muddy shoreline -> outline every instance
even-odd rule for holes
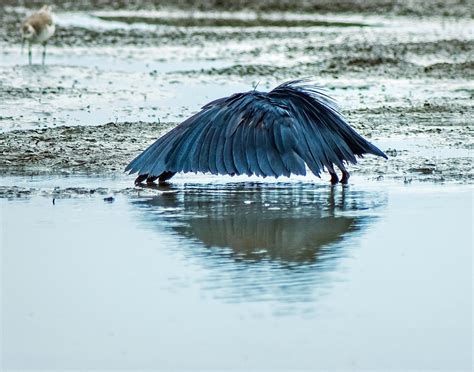
[[[175,123],[112,123],[96,126],[63,127],[23,131],[13,131],[0,134],[0,176],[75,175],[108,176],[122,174],[126,165],[158,137],[177,124]],[[365,176],[370,179],[394,179],[403,182],[420,181],[469,183],[473,181],[472,163],[470,153],[473,148],[473,128],[453,125],[452,120],[447,121],[447,125],[439,125],[440,112],[430,114],[389,112],[372,114],[365,111],[349,113],[348,117],[353,126],[362,134],[381,147],[389,157],[389,161],[371,156],[361,159],[357,165],[349,167],[353,174]],[[429,124],[433,115],[437,116],[437,122]],[[391,126],[394,121],[398,122],[397,131]],[[419,148],[425,148],[424,154]],[[420,124],[425,119],[426,125]]]

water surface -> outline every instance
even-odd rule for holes
[[[58,196],[53,206],[51,193],[35,194],[28,198],[2,199],[2,357],[4,369],[53,368],[93,369],[98,368],[227,368],[267,370],[303,368],[366,369],[468,369],[471,361],[472,309],[472,188],[468,186],[399,185],[387,183],[362,183],[343,189],[310,182],[212,182],[198,177],[189,182],[176,182],[174,186],[140,193],[116,193],[113,202],[103,201],[104,194]],[[54,186],[54,178],[37,184]],[[88,181],[100,186],[100,178]],[[104,180],[106,188],[112,181]]]

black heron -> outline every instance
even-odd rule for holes
[[[145,181],[150,184],[156,180],[163,184],[178,172],[199,172],[226,175],[253,175],[274,177],[306,174],[306,165],[317,177],[325,169],[331,174],[331,184],[337,184],[339,180],[334,167],[340,168],[342,175],[341,183],[347,184],[349,175],[344,163],[356,163],[358,158],[367,153],[387,158],[383,152],[366,140],[350,127],[340,113],[335,102],[319,88],[306,80],[294,80],[282,84],[269,92],[262,92],[254,90],[218,99],[207,104],[197,113],[161,137],[132,161],[125,170],[139,175],[134,182],[138,185]]]

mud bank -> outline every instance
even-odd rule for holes
[[[404,182],[419,181],[456,182],[471,182],[473,178],[471,152],[473,145],[473,130],[469,127],[456,125],[452,120],[447,120],[444,126],[439,119],[434,126],[430,121],[430,114],[420,112],[375,114],[365,111],[355,111],[348,116],[354,127],[384,150],[389,157],[388,161],[370,156],[363,159],[356,165],[350,167],[354,175],[361,175],[373,179],[396,179]],[[106,175],[121,174],[127,164],[158,137],[177,124],[173,123],[154,124],[139,122],[141,123],[110,123],[105,125],[86,127],[65,127],[23,131],[13,131],[0,134],[0,175],[64,175],[73,174]],[[421,124],[425,118],[426,124]]]

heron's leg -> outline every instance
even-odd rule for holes
[[[46,48],[46,43],[47,42],[43,43],[43,49],[42,58],[42,62],[43,66],[45,64]]]
[[[339,179],[332,165],[333,164],[328,164],[330,165],[326,165],[327,170],[331,176],[331,180],[330,181],[333,186],[339,182]]]
[[[167,171],[168,172],[164,172],[158,177],[159,183],[160,184],[164,184],[164,183],[175,175],[175,172],[171,172]]]
[[[347,186],[348,182],[350,176],[349,172],[345,169],[342,170],[342,174],[341,183]]]
[[[146,174],[142,175],[140,175],[134,180],[135,185],[139,185],[145,180],[148,178],[148,175]]]
[[[32,57],[31,42],[29,42],[28,45],[28,51],[29,65],[33,64],[32,63]]]
[[[337,175],[334,170],[328,170],[331,176],[331,180],[330,181],[332,185],[334,185],[338,183],[339,181],[339,179]]]

